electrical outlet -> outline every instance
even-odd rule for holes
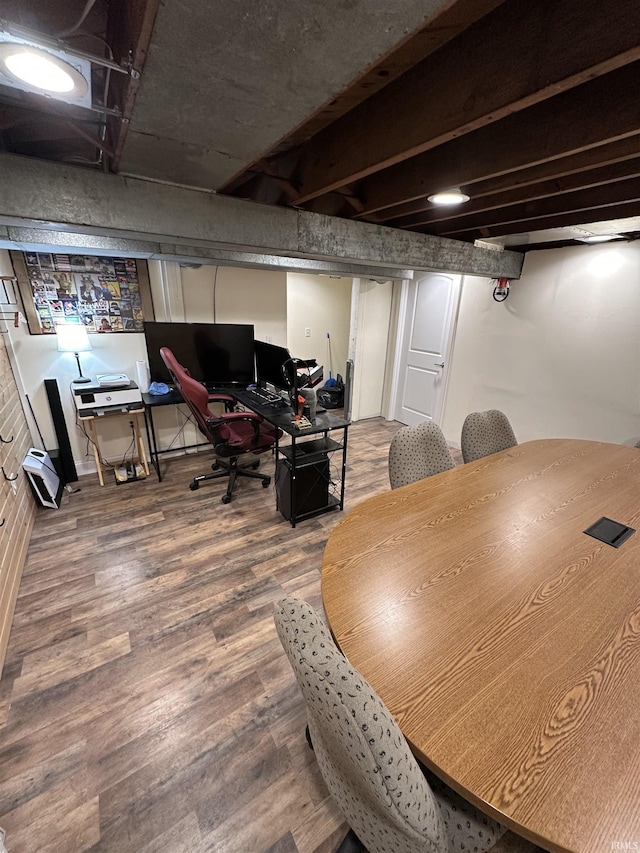
[[[265,335],[265,342],[268,343],[272,343],[272,336],[270,335]]]
[[[311,335],[311,328],[307,327],[306,327],[304,332],[304,336],[306,337],[310,337]]]

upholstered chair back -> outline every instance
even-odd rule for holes
[[[323,620],[306,602],[286,597],[275,608],[275,621],[278,634],[292,667],[307,706],[309,729],[317,761],[326,784],[350,826],[371,853],[446,853],[449,849],[444,823],[437,803],[396,722],[372,688],[351,666],[335,645]]]
[[[461,444],[463,459],[465,463],[475,460],[517,445],[518,443],[510,423],[506,415],[498,410],[490,410],[485,412],[473,412],[467,416],[462,427]]]
[[[405,426],[398,431],[392,440],[389,451],[389,476],[391,488],[394,489],[399,487],[455,467],[447,442],[439,426],[432,422],[425,422],[415,426]]]

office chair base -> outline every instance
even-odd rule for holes
[[[233,491],[237,477],[242,476],[261,480],[263,488],[267,488],[271,482],[271,476],[262,474],[255,470],[259,468],[260,460],[253,461],[243,466],[239,466],[237,458],[231,457],[227,459],[217,459],[212,465],[212,474],[197,475],[189,485],[190,490],[194,491],[198,489],[201,482],[208,480],[218,479],[224,477],[228,477],[228,485],[226,493],[221,498],[221,503],[228,504],[232,499]]]

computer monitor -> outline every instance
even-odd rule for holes
[[[269,384],[279,389],[290,391],[294,385],[296,378],[295,361],[286,348],[258,340],[255,340],[256,375],[258,384],[262,386]]]
[[[144,331],[147,347],[151,381],[172,384],[172,379],[160,355],[160,348],[165,346],[172,350],[177,360],[188,369],[193,378],[211,387],[247,386],[255,381],[254,352],[254,326],[249,324],[175,323],[167,322],[144,322]]]

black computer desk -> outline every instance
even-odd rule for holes
[[[350,422],[328,411],[318,413],[311,427],[299,428],[295,425],[293,410],[288,406],[278,407],[257,402],[250,392],[243,389],[220,389],[220,393],[230,394],[244,407],[258,414],[291,439],[287,445],[278,439],[274,447],[276,470],[276,504],[283,516],[295,527],[296,522],[335,509],[344,510],[347,441]],[[159,406],[184,404],[184,399],[178,391],[173,390],[165,395],[142,394],[145,410],[145,422],[152,463],[161,482],[162,477],[159,456],[176,449],[162,450],[158,449],[152,411]],[[210,446],[208,442],[178,448],[182,450]]]
[[[232,395],[242,405],[260,415],[268,422],[290,437],[290,444],[284,444],[278,439],[275,445],[275,464],[276,506],[294,528],[296,522],[335,509],[344,510],[347,441],[350,422],[328,411],[318,413],[311,427],[299,428],[295,423],[293,410],[288,406],[278,408],[257,403],[248,390],[232,390]]]

